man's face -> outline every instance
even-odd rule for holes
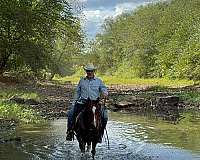
[[[94,70],[86,70],[87,77],[89,78],[93,78],[94,76]]]

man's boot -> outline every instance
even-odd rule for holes
[[[99,137],[97,142],[100,143],[102,143],[102,138],[104,137],[100,136]]]
[[[73,137],[73,130],[69,129],[68,128],[66,135],[67,133],[66,140],[68,141],[72,141]]]
[[[103,136],[104,134],[104,129],[106,128],[104,128],[100,131],[100,135],[98,139],[98,143],[102,143]]]

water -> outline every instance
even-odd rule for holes
[[[110,113],[110,119],[107,126],[110,144],[110,148],[109,150],[104,138],[103,142],[97,146],[97,151],[95,159],[104,160],[200,160],[200,134],[199,122],[194,121],[190,122],[187,120],[184,121],[177,125],[171,124],[166,122],[129,114],[117,113]],[[49,125],[37,127],[35,126],[17,129],[16,135],[22,137],[22,142],[11,142],[4,144],[0,144],[0,159],[3,160],[23,160],[27,159],[36,160],[44,160],[48,159],[55,160],[79,160],[92,159],[89,153],[83,156],[80,153],[77,141],[69,142],[65,141],[66,119],[57,119],[59,120],[50,121]],[[187,124],[184,122],[187,121]]]

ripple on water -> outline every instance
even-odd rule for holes
[[[160,144],[147,143],[146,140],[149,139],[147,130],[143,126],[139,124],[126,123],[122,122],[114,121],[109,121],[108,124],[107,129],[109,136],[110,147],[109,151],[106,141],[105,143],[105,137],[102,144],[98,144],[96,156],[96,160],[200,160],[200,155],[198,154],[194,155],[189,151],[182,149]],[[3,154],[3,158],[6,159],[5,157],[10,158],[4,153],[15,150],[15,155],[19,160],[28,159],[34,159],[44,160],[48,159],[55,160],[88,160],[92,159],[91,154],[81,155],[78,145],[77,141],[71,142],[65,141],[66,119],[55,120],[52,124],[51,122],[52,131],[46,131],[46,130],[39,132],[35,132],[29,133],[25,132],[21,132],[23,139],[22,144],[17,146],[16,144],[4,145],[4,147],[0,146],[0,151],[2,148],[4,152],[0,152],[0,158],[2,160],[1,154]],[[153,140],[150,141],[153,142]]]

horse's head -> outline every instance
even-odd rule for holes
[[[88,102],[85,109],[85,114],[84,112],[85,116],[84,115],[85,119],[85,125],[87,125],[89,127],[93,127],[97,130],[99,130],[101,126],[101,107],[99,103],[95,103],[91,101],[88,101]]]

